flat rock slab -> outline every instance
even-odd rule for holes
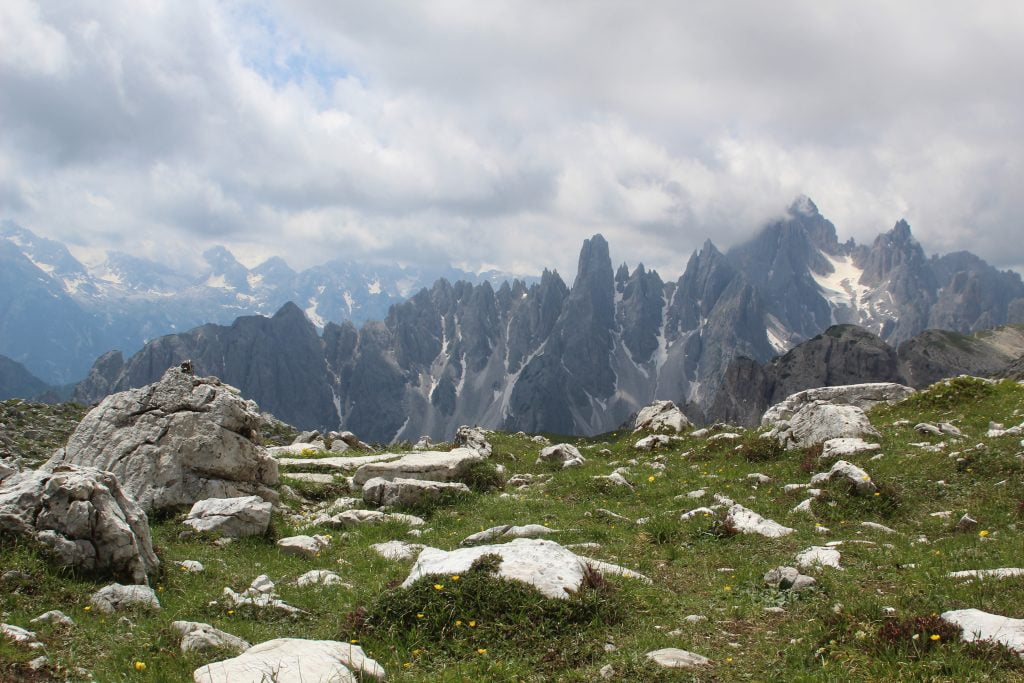
[[[967,579],[965,580],[978,579],[995,579],[1014,578],[1020,576],[1024,576],[1024,568],[998,568],[996,569],[972,570],[957,571],[947,574],[948,578]]]
[[[323,473],[297,472],[282,472],[280,478],[284,481],[288,480],[319,484],[331,484],[335,483],[335,475]]]
[[[301,458],[281,458],[277,461],[282,467],[295,468],[311,468],[349,473],[357,470],[364,465],[397,460],[404,456],[400,454],[385,453],[372,455],[347,457]]]
[[[456,448],[449,452],[429,451],[407,454],[386,462],[376,462],[363,465],[357,469],[353,477],[353,483],[360,487],[371,479],[377,477],[390,481],[400,478],[444,482],[460,480],[472,466],[486,459],[475,450],[466,448]]]
[[[250,648],[251,644],[244,640],[205,623],[185,621],[173,621],[170,627],[182,637],[180,647],[183,653],[194,652],[212,649],[225,649],[241,653]]]
[[[841,437],[827,440],[823,444],[821,458],[823,460],[829,460],[837,458],[843,458],[852,455],[865,452],[873,452],[881,449],[880,444],[874,443],[870,443],[860,438]]]
[[[195,670],[193,676],[195,683],[264,683],[271,681],[278,683],[355,683],[366,679],[385,680],[384,668],[366,655],[360,646],[336,641],[310,640],[290,638],[281,638],[264,642],[252,647],[237,657],[203,666]]]
[[[1016,619],[989,613],[975,609],[962,609],[942,613],[941,618],[945,621],[959,627],[962,632],[961,636],[964,641],[989,640],[1000,643],[1024,657],[1024,619]]]
[[[763,517],[755,512],[739,504],[733,504],[728,510],[725,520],[726,524],[737,531],[744,534],[758,534],[770,538],[782,537],[794,532],[795,530]]]
[[[271,519],[272,504],[257,496],[229,498],[213,498],[200,501],[193,505],[184,524],[198,531],[212,531],[228,537],[241,537],[262,535],[266,533]]]
[[[676,648],[665,648],[645,653],[647,658],[660,666],[667,668],[695,668],[705,666],[711,664],[710,660],[700,655],[684,650]]]
[[[471,535],[463,540],[460,545],[465,546],[471,546],[501,538],[505,539],[524,538],[538,538],[557,532],[545,526],[537,524],[529,524],[520,526],[506,525],[497,526]]]
[[[630,570],[603,563],[593,566],[587,558],[581,557],[557,543],[541,539],[524,539],[520,538],[504,544],[488,545],[446,551],[429,547],[423,549],[402,587],[408,587],[421,577],[434,574],[453,575],[465,573],[477,558],[489,554],[497,554],[503,559],[496,571],[497,576],[507,579],[519,581],[535,587],[544,595],[551,598],[565,599],[582,587],[588,567],[602,573],[630,576]]]
[[[353,509],[345,511],[318,521],[320,523],[341,527],[349,527],[364,524],[380,524],[394,521],[412,526],[421,526],[426,523],[422,518],[412,515],[397,513],[386,513],[374,510]]]

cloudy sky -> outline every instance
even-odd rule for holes
[[[581,240],[599,230],[609,239],[616,261],[643,262],[673,276],[707,236],[724,248],[747,237],[801,193],[810,195],[845,237],[867,240],[905,216],[928,252],[971,249],[1002,268],[1024,265],[1024,2],[730,2],[515,0],[213,2],[209,0],[3,0],[0,4],[0,216],[76,246],[80,253],[109,247],[152,256],[197,251],[214,242],[226,244],[248,263],[278,253],[300,268],[336,257],[419,263],[433,261],[531,274],[547,264],[571,275]]]

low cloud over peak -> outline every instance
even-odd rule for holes
[[[286,9],[261,2],[45,3],[11,0],[0,6],[0,215],[69,243],[155,256],[184,241],[201,246],[225,243],[244,261],[279,254],[299,268],[330,257],[453,262],[469,268],[491,266],[514,272],[537,272],[548,264],[572,274],[578,243],[597,231],[608,237],[617,258],[675,273],[707,236],[726,249],[784,210],[801,193],[811,197],[844,237],[866,240],[905,216],[929,252],[968,248],[1002,268],[1024,263],[1024,246],[1017,240],[1024,176],[1024,106],[1012,83],[1024,58],[1024,11],[1017,2],[990,2],[979,8],[950,2],[860,3],[840,8],[804,2],[624,5],[610,2],[288,3]]]

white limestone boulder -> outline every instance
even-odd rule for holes
[[[493,448],[480,428],[463,425],[457,429],[453,444],[457,448],[467,448],[475,451],[485,458],[490,457]]]
[[[81,421],[65,447],[51,459],[49,465],[70,464],[88,466],[115,473],[126,493],[146,511],[165,510],[207,499],[255,495],[275,503],[279,497],[271,487],[278,483],[278,463],[256,443],[262,419],[255,403],[242,399],[236,390],[212,377],[195,377],[189,367],[168,369],[157,383],[108,396]]]
[[[520,526],[508,525],[499,525],[471,535],[465,538],[460,545],[466,547],[499,539],[530,538],[538,538],[557,532],[543,525],[535,524],[529,524]]]
[[[270,524],[272,504],[257,496],[247,496],[231,498],[213,498],[195,502],[183,524],[201,532],[208,531],[215,532],[227,537],[236,537],[257,536],[265,534]]]
[[[51,470],[26,471],[9,477],[0,487],[0,534],[26,539],[41,547],[60,564],[134,583],[145,583],[158,569],[159,561],[153,549],[147,516],[140,506],[125,493],[115,475],[88,467],[61,465]]]
[[[794,393],[782,401],[768,408],[760,421],[765,425],[773,425],[781,421],[788,421],[800,410],[809,405],[821,402],[839,405],[851,405],[866,411],[881,403],[891,403],[903,400],[916,393],[913,388],[895,383],[862,383],[864,384],[843,385],[813,388]]]
[[[677,648],[664,648],[646,653],[646,658],[664,668],[679,669],[689,669],[701,667],[709,665],[712,662],[707,658],[691,652]]]
[[[733,504],[727,511],[724,522],[726,527],[743,534],[757,534],[769,538],[776,538],[785,536],[794,532],[795,530],[763,517],[755,512],[739,504]]]
[[[823,443],[822,452],[820,459],[825,460],[830,460],[838,458],[843,458],[859,453],[879,451],[881,448],[880,444],[874,443],[870,443],[860,438],[834,438],[828,440]]]
[[[636,578],[640,575],[620,567],[583,558],[555,542],[542,539],[528,539],[520,538],[507,543],[456,549],[450,552],[430,547],[424,548],[401,587],[408,587],[421,577],[435,574],[455,575],[467,572],[475,560],[484,555],[495,554],[501,556],[501,562],[496,571],[496,575],[502,578],[519,581],[535,587],[546,597],[564,599],[582,587],[588,569],[605,574],[626,576]]]
[[[540,452],[535,464],[548,463],[553,463],[560,464],[563,469],[580,466],[585,463],[585,459],[578,449],[573,445],[565,443],[561,443],[543,448]]]
[[[813,546],[800,552],[796,556],[797,566],[801,569],[809,570],[813,568],[829,567],[837,569],[841,569],[841,553],[835,547],[823,546]]]
[[[299,535],[280,539],[276,542],[278,547],[284,554],[310,559],[317,557],[321,551],[327,548],[330,544],[330,539],[322,535]]]
[[[353,485],[361,487],[372,478],[380,478],[391,481],[399,478],[443,482],[459,481],[475,465],[486,459],[475,450],[467,448],[457,448],[448,452],[430,451],[408,454],[391,461],[368,463],[358,468],[353,476]]]
[[[109,614],[131,608],[160,609],[160,603],[153,589],[147,586],[137,585],[124,585],[115,583],[105,586],[91,596],[90,603],[98,611]]]
[[[207,650],[228,650],[240,653],[250,648],[250,643],[231,634],[215,628],[209,624],[198,622],[183,621],[179,620],[171,622],[171,628],[181,636],[180,648],[183,653],[197,652]]]
[[[195,683],[266,683],[270,681],[277,683],[354,683],[367,680],[386,680],[383,667],[365,654],[360,646],[336,641],[279,638],[255,645],[235,658],[208,664],[195,670],[193,677]]]
[[[678,434],[692,428],[693,424],[673,402],[668,400],[656,401],[640,410],[634,423],[634,432],[646,432]]]
[[[943,620],[960,628],[962,641],[969,642],[984,640],[998,642],[1024,657],[1024,619],[1017,619],[989,613],[976,609],[962,609],[944,612],[940,615]]]
[[[787,421],[774,423],[773,435],[786,449],[804,448],[836,438],[879,438],[880,434],[870,423],[864,411],[857,406],[815,402],[803,407]]]

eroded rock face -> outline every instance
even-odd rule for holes
[[[278,483],[277,463],[254,442],[261,419],[257,405],[244,400],[231,388],[212,377],[194,377],[188,369],[176,368],[169,370],[154,384],[108,396],[86,416],[70,438],[66,448],[51,459],[49,466],[65,463],[94,467],[115,473],[126,493],[147,511],[164,510],[210,498],[225,498],[256,495],[276,503],[277,495],[270,487]]]
[[[50,471],[29,471],[8,477],[0,488],[0,532],[32,540],[46,548],[60,564],[142,585],[158,569],[159,561],[154,553],[147,517],[139,505],[124,493],[114,474],[87,467],[61,465]]]
[[[644,431],[649,432],[664,432],[676,434],[692,428],[692,423],[672,401],[656,401],[640,410],[634,424],[634,432]]]

